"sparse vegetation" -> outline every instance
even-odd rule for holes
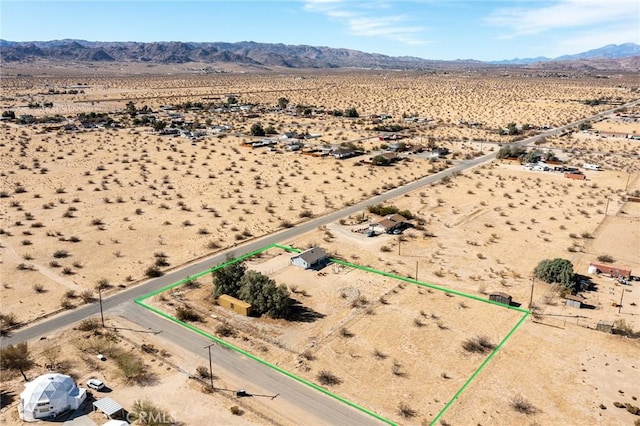
[[[329,371],[325,370],[321,370],[316,376],[319,383],[324,386],[333,386],[338,385],[342,383],[342,380]]]
[[[484,336],[475,336],[467,339],[462,343],[462,347],[468,352],[477,353],[483,354],[495,349],[496,345],[491,342],[488,337]]]
[[[521,395],[517,395],[512,398],[511,403],[511,407],[518,412],[529,415],[534,414],[538,411],[534,405],[532,404]]]

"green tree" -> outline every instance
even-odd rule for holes
[[[390,160],[385,157],[381,155],[375,155],[377,156],[373,157],[371,161],[373,165],[380,165],[384,166],[385,165],[389,165],[391,162],[391,160]]]
[[[214,296],[217,297],[223,294],[226,294],[233,297],[237,297],[241,286],[241,280],[246,271],[246,265],[242,262],[236,262],[221,268],[220,268],[212,272],[213,280],[214,286],[215,284]]]
[[[163,130],[166,126],[166,123],[162,120],[155,120],[153,123],[153,128],[155,131],[159,131]]]
[[[516,123],[512,122],[507,125],[508,134],[511,135],[516,135],[520,133],[520,132],[517,127]]]
[[[15,345],[9,345],[3,349],[0,349],[0,369],[16,370],[21,373],[25,381],[28,381],[25,371],[30,369],[34,364],[26,342],[22,342]]]
[[[11,119],[15,119],[15,112],[12,110],[6,110],[2,112],[2,117]]]
[[[508,158],[518,158],[524,154],[525,152],[524,148],[514,145],[505,145],[500,148],[497,154],[497,159]]]
[[[264,314],[273,318],[288,318],[291,314],[293,303],[288,290],[284,285],[277,286],[275,282],[267,276],[255,271],[247,271],[241,281],[241,288],[238,294],[239,298],[251,304],[253,309],[260,314]]]
[[[584,131],[584,130],[588,130],[592,128],[592,126],[590,122],[586,121],[586,122],[581,123],[579,127],[579,130]]]
[[[131,117],[135,117],[136,116],[138,112],[134,102],[133,101],[129,101],[126,105],[126,113],[128,113]]]
[[[230,105],[235,105],[237,102],[237,98],[235,96],[231,95],[227,97],[227,104]]]
[[[530,152],[529,152],[524,155],[524,162],[527,163],[533,163],[538,162],[541,158],[542,154],[540,151],[534,150]]]
[[[284,97],[280,97],[278,100],[278,106],[283,109],[287,108],[289,101],[288,99]]]
[[[351,118],[355,118],[359,117],[359,114],[355,108],[351,107],[344,110],[344,116]]]
[[[558,283],[568,289],[574,289],[576,281],[572,263],[568,260],[559,258],[552,259],[554,260],[547,259],[540,261],[533,271],[535,277],[547,283]]]
[[[265,136],[265,131],[261,123],[258,122],[253,124],[250,129],[250,134],[253,136]]]
[[[270,135],[277,134],[277,131],[271,124],[264,129],[265,133]]]

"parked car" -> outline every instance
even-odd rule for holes
[[[101,390],[105,388],[105,384],[101,381],[97,379],[92,379],[94,378],[87,380],[87,386],[92,389],[100,391]]]

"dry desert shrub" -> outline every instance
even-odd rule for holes
[[[397,410],[398,414],[404,419],[408,419],[416,417],[418,414],[417,410],[414,409],[410,407],[410,406],[403,402],[402,402],[398,405]]]
[[[332,386],[341,384],[342,380],[329,371],[327,370],[321,370],[316,376],[319,383],[324,386]]]
[[[518,412],[528,415],[534,414],[538,412],[538,409],[521,395],[517,395],[512,398],[510,402],[512,408]]]
[[[497,346],[491,342],[487,336],[476,336],[471,338],[467,339],[462,343],[462,347],[468,352],[484,354],[491,351]]]

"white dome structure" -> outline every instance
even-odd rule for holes
[[[68,410],[77,410],[86,398],[86,389],[77,387],[76,383],[70,376],[61,374],[46,374],[38,377],[32,381],[27,383],[24,390],[20,395],[20,403],[18,407],[20,418],[26,421],[32,421],[56,416]]]

